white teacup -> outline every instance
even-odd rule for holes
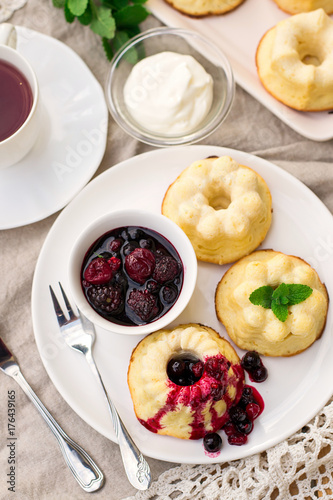
[[[18,127],[15,131],[10,128],[6,131],[10,118],[7,106],[11,99],[16,99],[15,95],[5,98],[0,95],[0,109],[5,110],[5,112],[0,113],[0,125],[2,132],[2,140],[0,140],[0,168],[4,168],[12,165],[18,162],[29,152],[36,141],[40,128],[40,100],[38,84],[35,73],[29,63],[16,49],[16,34],[15,27],[8,23],[0,24],[0,70],[4,71],[4,68],[14,67],[13,71],[18,71],[24,76],[27,83],[26,87],[29,94],[27,85],[29,85],[32,95],[32,102],[30,112],[28,109],[26,118],[21,120],[17,119]],[[17,99],[13,104],[18,109]]]

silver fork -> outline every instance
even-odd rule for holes
[[[33,403],[44,419],[50,428],[57,440],[65,460],[73,475],[81,487],[87,492],[92,492],[101,488],[104,483],[104,475],[88,454],[65,433],[37,396],[24,377],[14,356],[0,337],[0,369],[7,375],[13,378],[20,386]]]
[[[67,319],[63,311],[51,286],[49,286],[54,308],[62,335],[68,345],[75,350],[81,352],[85,357],[90,367],[100,384],[104,392],[121,453],[124,466],[127,476],[131,484],[136,488],[140,490],[145,490],[149,488],[151,480],[150,468],[146,461],[129,434],[105,388],[103,381],[93,357],[92,348],[95,338],[95,331],[93,323],[89,320],[78,310],[78,315],[75,314],[60,282],[59,285],[64,301],[69,319]]]

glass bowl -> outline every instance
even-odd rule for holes
[[[70,254],[68,271],[70,290],[78,309],[95,324],[113,333],[132,335],[144,335],[165,327],[179,316],[185,308],[190,300],[195,287],[197,275],[197,260],[193,247],[185,233],[174,222],[163,215],[142,210],[127,209],[108,213],[100,217],[87,226],[77,239],[74,244]],[[119,324],[110,318],[106,318],[97,312],[90,304],[84,294],[81,275],[83,262],[87,253],[98,239],[110,231],[129,226],[151,230],[157,233],[173,246],[177,253],[182,264],[183,272],[183,280],[178,297],[172,306],[162,315],[144,324],[132,325]],[[125,268],[122,272],[126,275]]]
[[[110,113],[119,126],[131,136],[144,143],[158,147],[163,147],[190,144],[201,140],[209,135],[220,126],[227,116],[233,102],[235,87],[232,69],[227,58],[214,44],[197,33],[183,29],[162,27],[152,29],[142,33],[129,40],[113,57],[107,79],[105,91],[106,99]],[[124,86],[135,63],[149,56],[167,51],[193,56],[213,79],[213,99],[211,107],[207,115],[198,126],[188,132],[177,135],[163,134],[143,128],[130,114],[124,100]]]

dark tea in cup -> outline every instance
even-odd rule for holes
[[[29,115],[33,104],[33,96],[31,88],[27,80],[20,70],[7,61],[0,59],[0,141],[3,141],[14,134],[24,123]]]
[[[16,45],[8,45],[16,31],[15,26],[3,22],[0,26],[0,169],[14,165],[21,161],[32,149],[37,140],[40,131],[41,121],[41,104],[38,83],[35,72],[27,59],[19,51],[15,49]]]

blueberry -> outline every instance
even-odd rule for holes
[[[247,435],[248,434],[252,431],[253,427],[253,423],[247,418],[242,421],[235,423],[237,430],[242,433]]]
[[[216,382],[211,384],[211,389],[210,391],[213,398],[213,400],[217,401],[221,400],[224,394],[224,388],[221,383]]]
[[[253,394],[253,391],[251,387],[247,386],[246,385],[243,389],[243,391],[239,402],[238,405],[245,409],[248,404],[256,402],[255,401]]]
[[[266,380],[268,376],[268,372],[266,368],[262,365],[263,366],[260,366],[251,371],[251,376],[254,382],[258,382],[258,383],[262,382]]]
[[[171,285],[165,285],[161,290],[162,300],[167,304],[171,304],[175,302],[177,298],[178,294],[178,292],[177,288]]]
[[[123,246],[124,240],[121,238],[116,238],[110,242],[109,247],[112,252],[119,252],[121,248],[122,244]]]
[[[167,371],[169,378],[173,379],[172,378],[181,376],[184,372],[186,367],[185,362],[181,359],[171,359],[168,364],[167,367]]]
[[[129,236],[131,240],[134,240],[138,241],[139,239],[143,238],[144,234],[144,233],[141,229],[137,228],[129,228],[128,231]]]
[[[203,441],[204,447],[208,452],[213,453],[220,451],[222,447],[222,440],[219,434],[215,433],[209,433],[204,436]]]
[[[140,239],[139,244],[141,248],[146,248],[152,251],[155,251],[155,245],[154,241],[150,238],[142,238],[144,239]]]
[[[146,288],[149,292],[155,294],[153,293],[158,293],[161,287],[161,285],[157,283],[157,282],[153,280],[150,280],[146,282]]]
[[[237,406],[233,407],[232,407],[229,412],[230,418],[233,423],[237,424],[246,420],[247,419],[247,415],[245,411],[241,407]]]
[[[198,362],[198,359],[191,355],[184,353],[184,355],[171,358],[167,365],[167,374],[170,380],[174,383],[181,386],[189,386],[195,384],[199,378],[194,375],[193,369],[194,365]]]
[[[261,360],[259,354],[255,351],[248,351],[243,357],[241,361],[241,366],[242,366],[244,370],[251,371],[261,365]]]
[[[135,250],[138,246],[138,245],[135,241],[131,241],[131,242],[124,245],[123,248],[123,253],[126,257],[128,255]]]

